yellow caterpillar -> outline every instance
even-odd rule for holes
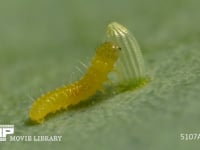
[[[88,69],[87,73],[78,81],[69,85],[59,88],[44,95],[37,99],[33,104],[30,110],[30,111],[29,115],[31,120],[40,123],[42,123],[45,117],[50,113],[54,113],[59,110],[64,109],[71,105],[75,105],[79,103],[79,102],[87,99],[91,96],[95,94],[97,90],[101,90],[104,82],[108,81],[108,75],[113,69],[114,65],[117,60],[119,56],[120,49],[117,45],[112,42],[105,42],[98,48],[97,49],[96,54],[92,61],[91,65]]]

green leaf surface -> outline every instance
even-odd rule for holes
[[[0,150],[52,149],[81,150],[129,150],[137,149],[152,150],[179,150],[198,149],[200,145],[200,140],[182,141],[180,137],[180,133],[200,133],[200,41],[200,31],[199,27],[200,21],[200,1],[196,0],[129,0],[117,1],[113,0],[107,1],[90,0],[86,1],[79,0],[71,1],[60,0],[56,1],[50,0],[20,0],[16,1],[2,0],[0,4],[0,124],[15,124],[15,136],[28,135],[62,135],[62,142],[0,142]],[[48,119],[42,125],[29,125],[28,120],[28,111],[35,98],[50,90],[78,79],[82,75],[75,69],[81,61],[87,63],[94,54],[97,46],[104,40],[106,25],[112,21],[116,21],[126,26],[134,35],[139,43],[143,53],[148,74],[152,78],[151,82],[144,87],[133,91],[129,91],[106,98],[95,99],[86,105],[80,106],[58,114]]]

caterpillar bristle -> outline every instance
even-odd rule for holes
[[[80,60],[80,64],[86,69],[88,69],[88,65],[85,63],[81,61]]]
[[[76,66],[76,70],[80,73],[81,73],[82,76],[84,73],[81,69],[79,69],[81,68]]]

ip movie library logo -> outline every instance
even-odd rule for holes
[[[16,142],[23,141],[28,142],[32,141],[37,142],[58,142],[62,141],[62,136],[58,135],[36,135],[38,136],[34,135],[32,136],[24,135],[14,136],[10,134],[14,134],[14,125],[0,125],[0,142],[3,141],[9,141]]]
[[[6,139],[7,135],[14,134],[14,125],[0,125],[0,141],[6,141]]]

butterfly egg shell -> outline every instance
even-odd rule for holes
[[[140,48],[136,40],[129,30],[120,24],[115,22],[113,22],[109,24],[107,28],[107,40],[116,43],[121,49],[121,53],[119,58],[115,66],[116,71],[117,69],[118,77],[116,81],[115,79],[116,84],[130,84],[134,85],[139,83],[139,82],[144,80],[146,77],[144,63],[143,56],[141,52]]]

